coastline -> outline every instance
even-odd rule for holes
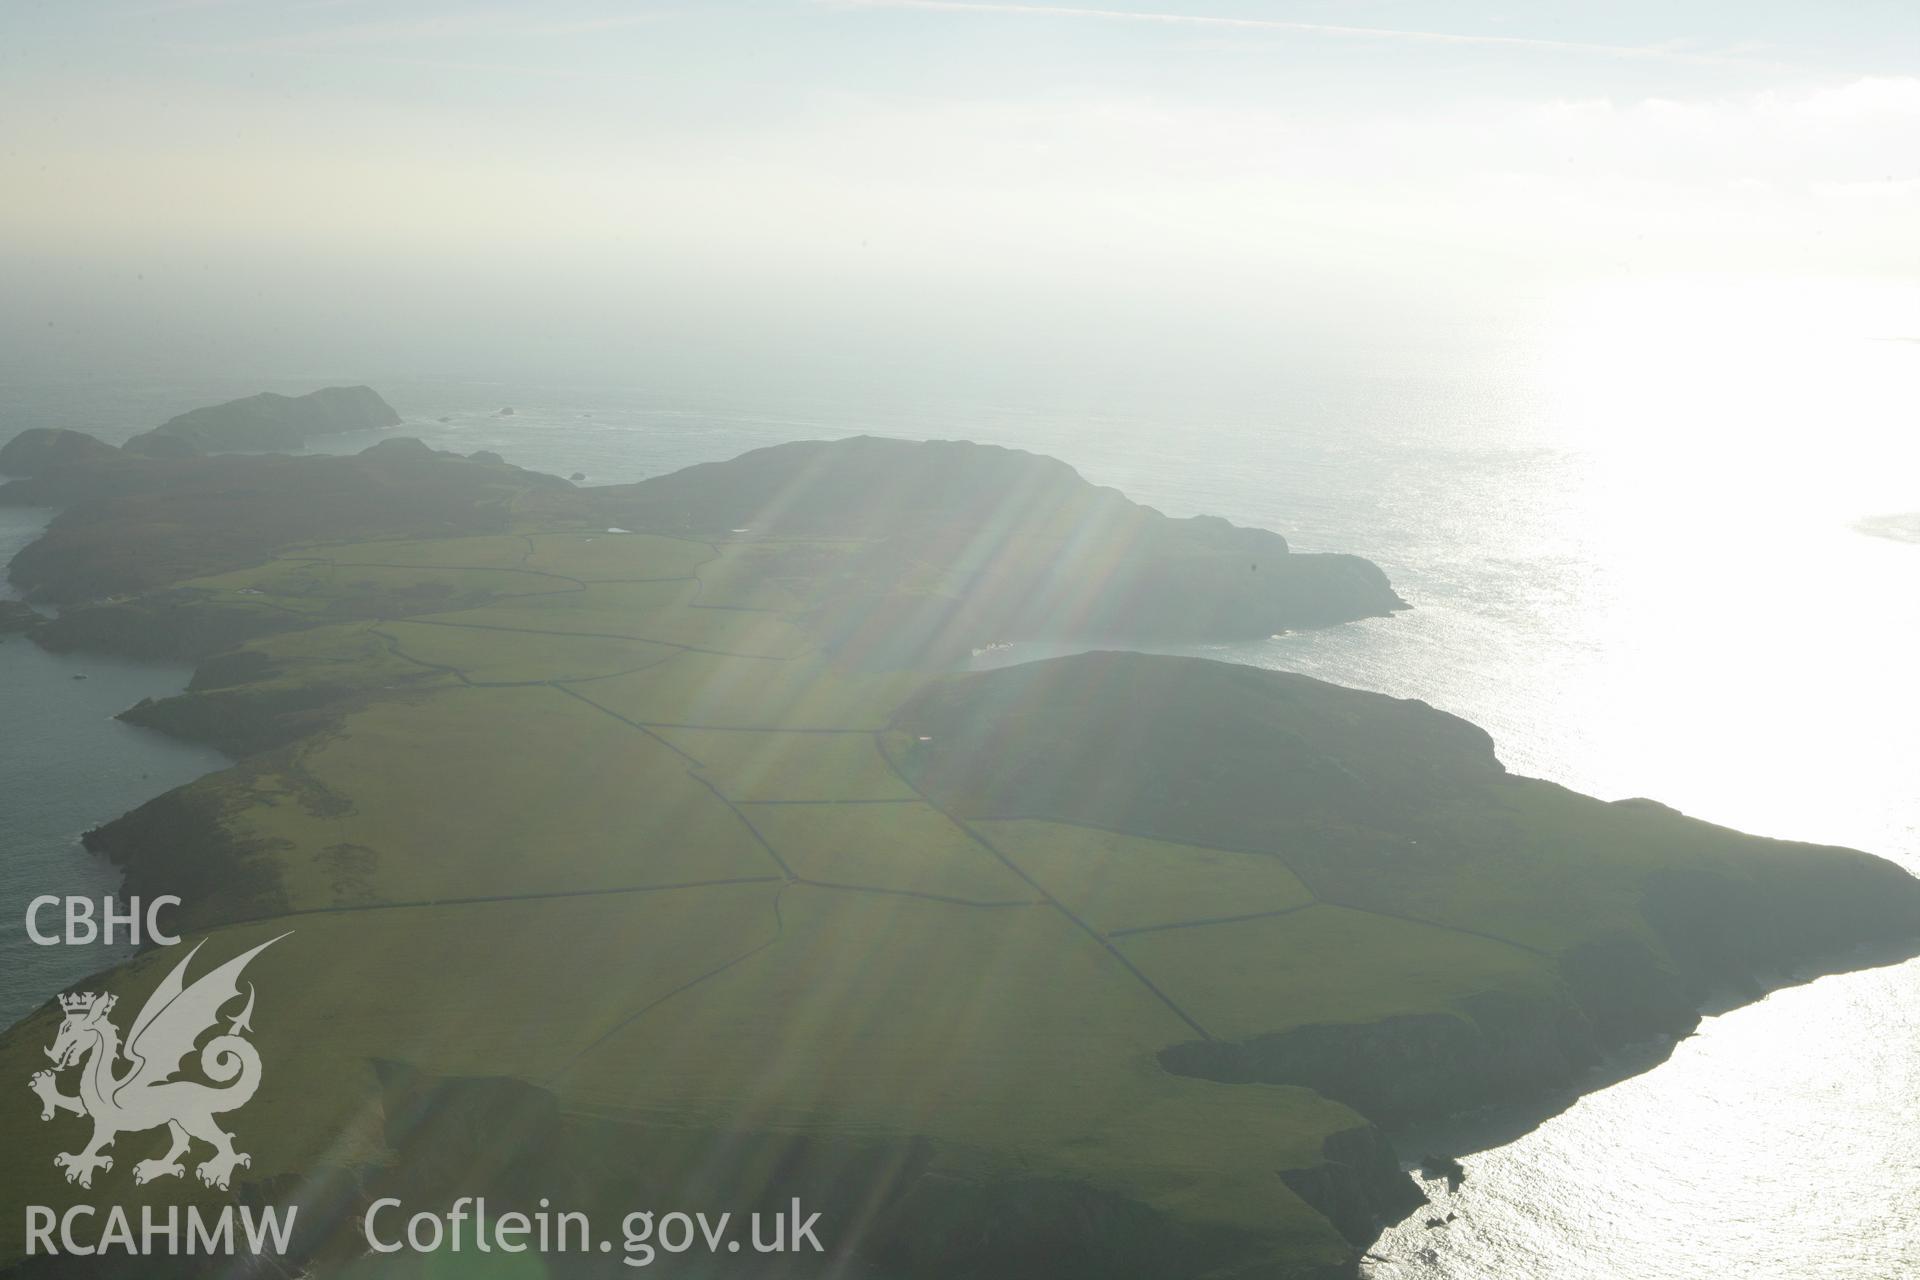
[[[1755,1005],[1779,991],[1805,986],[1823,978],[1894,966],[1920,956],[1920,939],[1898,940],[1881,937],[1827,953],[1813,952],[1748,976],[1751,984],[1717,989],[1698,1005],[1693,1026],[1675,1033],[1640,1034],[1598,1045],[1600,1056],[1561,1076],[1543,1075],[1536,1089],[1509,1101],[1472,1105],[1428,1115],[1371,1123],[1353,1133],[1365,1160],[1348,1151],[1313,1170],[1282,1173],[1290,1188],[1328,1218],[1354,1227],[1374,1213],[1371,1235],[1350,1234],[1356,1253],[1350,1266],[1326,1275],[1356,1280],[1400,1274],[1390,1267],[1407,1261],[1377,1252],[1393,1234],[1468,1209],[1475,1188],[1449,1187],[1447,1177],[1431,1177],[1421,1166],[1429,1153],[1465,1160],[1528,1137],[1584,1100],[1667,1065],[1677,1049],[1707,1021]],[[1403,1203],[1390,1173],[1395,1168],[1410,1177],[1425,1203]],[[194,843],[219,837],[217,827],[200,834],[177,830],[168,844]],[[193,742],[193,736],[156,727],[148,732],[172,741]],[[101,824],[102,829],[118,827],[140,804]],[[1352,1172],[1332,1179],[1321,1176],[1329,1169]],[[100,862],[119,861],[111,854],[99,854]]]
[[[1882,940],[1868,941],[1787,973],[1755,974],[1751,988],[1717,990],[1699,1005],[1694,1026],[1677,1034],[1658,1033],[1618,1042],[1573,1077],[1544,1085],[1538,1094],[1380,1126],[1402,1158],[1402,1167],[1417,1173],[1420,1155],[1431,1152],[1457,1158],[1477,1155],[1525,1137],[1589,1096],[1667,1065],[1683,1043],[1699,1035],[1716,1019],[1736,1013],[1776,994],[1832,977],[1839,977],[1901,965],[1920,957],[1920,941]],[[1426,1179],[1429,1187],[1443,1180]]]
[[[1521,1139],[1589,1096],[1662,1066],[1705,1017],[1740,1008],[1820,977],[1898,964],[1920,951],[1915,938],[1883,931],[1877,939],[1831,948],[1808,936],[1709,991],[1691,1009],[1658,1009],[1666,1017],[1649,1026],[1645,1010],[1623,1008],[1600,1025],[1570,1028],[1565,1008],[1545,1008],[1507,1020],[1487,1048],[1526,1067],[1515,1074],[1516,1101],[1488,1104],[1471,1101],[1478,1073],[1470,1056],[1431,1064],[1440,1111],[1392,1118],[1363,1132],[1386,1136],[1374,1159],[1341,1158],[1330,1152],[1328,1163],[1311,1170],[1393,1168],[1415,1173],[1429,1151],[1452,1157],[1467,1156]],[[1355,1268],[1408,1208],[1395,1197],[1392,1179],[1365,1172],[1350,1178],[1291,1178],[1287,1185],[1331,1221],[1355,1224],[1374,1216],[1373,1235],[1348,1234],[1359,1252]],[[215,848],[223,834],[209,816],[156,798],[129,822],[130,813],[105,824],[89,844],[121,860],[136,846],[147,850]],[[1407,1063],[1434,1051],[1420,1027],[1382,1024],[1372,1029],[1385,1037],[1406,1039],[1382,1060]],[[190,717],[173,722],[163,717],[146,720],[160,731],[195,740],[197,723]],[[1420,1190],[1431,1197],[1437,1183],[1422,1179]],[[1441,1211],[1451,1203],[1451,1195],[1432,1202]],[[1228,1079],[1208,1071],[1175,1072]],[[1415,1218],[1430,1216],[1414,1205]]]
[[[0,638],[0,693],[32,731],[1,747],[12,791],[0,827],[8,855],[0,871],[0,902],[15,925],[0,941],[0,960],[8,979],[0,988],[0,1024],[11,1025],[70,984],[125,960],[133,951],[128,946],[34,946],[20,924],[29,900],[43,894],[118,894],[124,879],[119,867],[84,848],[85,833],[157,796],[231,763],[228,757],[210,747],[119,720],[119,713],[143,698],[168,696],[184,689],[193,669],[188,664],[147,662],[88,653],[53,654],[22,635]],[[51,519],[51,509],[0,508],[0,558],[8,557]],[[14,594],[0,585],[0,599]]]
[[[1572,1087],[1570,1100],[1576,1100],[1604,1088],[1615,1081],[1613,1077],[1591,1077],[1583,1075]],[[1849,954],[1841,968],[1830,970],[1834,972],[1848,972],[1857,967],[1868,967],[1881,962],[1868,960],[1856,965],[1853,954]],[[1805,981],[1809,975],[1796,975],[1789,979],[1776,972],[1768,976],[1767,981],[1789,984]],[[1666,1042],[1646,1065],[1657,1065],[1671,1054],[1672,1042]],[[1528,1132],[1555,1113],[1551,1111],[1526,1125],[1522,1132]],[[1402,1157],[1410,1159],[1422,1154],[1421,1149],[1410,1147],[1401,1151]],[[1755,998],[1763,992],[1755,990],[1747,992],[1735,1003],[1742,1003]],[[191,738],[190,732],[183,737]],[[187,839],[192,839],[190,831]]]
[[[1851,957],[1861,966],[1802,981],[1704,1018],[1697,1032],[1670,1045],[1643,1046],[1582,1086],[1561,1113],[1539,1123],[1497,1107],[1390,1134],[1415,1152],[1453,1152],[1462,1158],[1465,1180],[1421,1179],[1431,1207],[1382,1233],[1360,1274],[1367,1280],[1503,1280],[1514,1273],[1583,1280],[1617,1276],[1715,1274],[1727,1258],[1739,1260],[1738,1275],[1845,1277],[1899,1274],[1907,1233],[1890,1243],[1874,1231],[1900,1209],[1864,1189],[1893,1186],[1912,1159],[1908,1137],[1916,1108],[1904,1084],[1901,1048],[1894,1040],[1855,1042],[1848,1008],[1888,1008],[1891,994],[1913,988],[1917,965],[1869,950]],[[1792,1266],[1808,1242],[1788,1229],[1795,1213],[1819,1222],[1820,1264],[1811,1270]],[[1582,1188],[1577,1205],[1541,1190],[1569,1182]],[[1690,1224],[1698,1224],[1698,1239],[1674,1245]],[[1728,1188],[1742,1188],[1736,1212],[1729,1209]],[[1805,1122],[1788,1121],[1784,1114],[1811,1107]],[[1872,1184],[1855,1176],[1863,1168],[1879,1174]],[[1875,1123],[1854,1120],[1869,1109]]]

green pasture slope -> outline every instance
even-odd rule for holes
[[[746,1139],[897,1153],[864,1205],[825,1223],[825,1239],[894,1274],[1326,1276],[1350,1270],[1376,1218],[1414,1204],[1370,1120],[1421,1114],[1563,1080],[1623,1036],[1683,1028],[1705,988],[1915,922],[1910,881],[1865,855],[1750,839],[1647,804],[1606,804],[1503,772],[1484,733],[1424,706],[1209,662],[1100,652],[981,676],[923,672],[825,647],[861,594],[833,576],[860,543],[747,537],[721,542],[525,525],[506,534],[294,547],[259,566],[175,585],[200,607],[295,620],[204,665],[190,693],[134,717],[244,751],[238,763],[151,803],[94,836],[139,893],[177,892],[209,963],[291,929],[251,967],[264,1088],[230,1120],[260,1188],[314,1188],[331,1169],[460,1189],[417,1170],[390,1092],[394,1063],[428,1078],[507,1080],[551,1099],[564,1126],[642,1134],[621,1157],[633,1178],[703,1172]],[[9,1206],[131,1198],[130,1167],[160,1135],[127,1136],[91,1192],[64,1184],[50,1158],[79,1140],[70,1116],[42,1126],[25,1087],[5,1110],[0,1182]],[[58,1020],[45,1008],[0,1037],[0,1077],[25,1084]],[[99,977],[131,1010],[181,953],[161,950]],[[520,1150],[513,1126],[487,1131],[472,1180],[498,1179]],[[350,1194],[319,1256],[341,1266],[352,1238]],[[936,563],[900,579],[936,599],[946,571]],[[188,1184],[141,1189],[141,1199],[220,1198]],[[0,1221],[0,1258],[18,1258],[20,1216]]]

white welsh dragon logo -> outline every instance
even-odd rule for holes
[[[55,1155],[53,1164],[65,1170],[67,1180],[90,1188],[95,1169],[111,1171],[113,1160],[104,1152],[120,1133],[168,1127],[172,1145],[162,1157],[138,1161],[133,1171],[136,1184],[185,1173],[180,1161],[195,1139],[211,1144],[215,1153],[195,1169],[201,1183],[227,1190],[234,1168],[250,1165],[250,1157],[233,1149],[232,1135],[222,1130],[213,1117],[241,1107],[253,1097],[262,1075],[258,1052],[241,1034],[249,1031],[255,996],[249,983],[246,1003],[225,1034],[215,1035],[199,1050],[200,1071],[221,1088],[175,1077],[203,1034],[217,1025],[221,1008],[239,996],[238,977],[249,961],[280,938],[274,937],[186,985],[183,976],[201,943],[176,965],[140,1009],[122,1049],[117,1028],[107,1019],[117,999],[107,994],[79,993],[60,997],[65,1017],[47,1054],[56,1066],[33,1076],[29,1085],[43,1102],[43,1121],[63,1111],[93,1119],[93,1137],[80,1152]],[[55,1074],[82,1063],[77,1096],[60,1094]],[[130,1065],[116,1074],[122,1055]]]

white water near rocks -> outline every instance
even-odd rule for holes
[[[1920,504],[1920,346],[1877,339],[1920,329],[1920,300],[1904,299],[1893,318],[1685,296],[1585,310],[1557,329],[1420,350],[1276,356],[1270,396],[1238,413],[1137,419],[1058,404],[1044,410],[958,403],[929,388],[928,407],[888,416],[848,405],[669,400],[656,389],[337,372],[35,386],[0,410],[0,437],[29,424],[18,404],[62,405],[64,421],[118,440],[190,405],[267,388],[295,392],[338,380],[374,382],[435,448],[492,449],[521,464],[609,484],[788,439],[862,432],[977,439],[1049,452],[1175,516],[1206,512],[1286,531],[1298,550],[1351,550],[1379,561],[1415,609],[1390,619],[1196,652],[1423,699],[1487,727],[1507,767],[1611,799],[1642,794],[1746,831],[1856,846],[1920,867],[1920,546],[1860,526]],[[1878,1280],[1920,1269],[1920,1167],[1911,1142],[1920,1118],[1920,963],[1820,979],[1715,1018],[1651,1069],[1588,1095],[1521,1136],[1504,1116],[1481,1117],[1447,1135],[1470,1172],[1457,1195],[1433,1186],[1441,1229],[1417,1215],[1378,1244],[1378,1280],[1688,1280],[1703,1276]],[[127,802],[103,791],[89,820],[105,819]],[[362,447],[370,436],[326,441],[330,452]],[[1035,656],[1026,645],[991,660]]]

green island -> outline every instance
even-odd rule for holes
[[[381,1193],[422,1203],[484,1193],[496,1206],[777,1205],[805,1198],[851,1275],[1350,1277],[1378,1228],[1422,1202],[1381,1127],[1566,1088],[1623,1044],[1686,1033],[1702,1003],[1864,963],[1860,943],[1906,949],[1920,930],[1920,884],[1868,854],[1736,834],[1648,801],[1604,802],[1504,771],[1485,732],[1428,706],[1243,666],[1119,650],[1333,624],[1403,608],[1378,568],[1354,557],[1295,554],[1277,534],[1154,513],[1046,458],[971,444],[864,439],[785,445],[631,485],[595,489],[394,438],[352,458],[128,456],[42,439],[0,499],[65,507],[11,573],[32,595],[67,607],[30,633],[42,645],[197,660],[189,691],[127,711],[130,721],[221,746],[236,762],[89,833],[138,895],[179,894],[185,935],[218,961],[293,930],[250,967],[263,1087],[232,1123],[253,1162],[229,1194],[181,1178],[141,1189],[146,1201],[299,1201],[301,1254],[324,1274],[387,1275],[360,1252],[355,1215]],[[52,1163],[75,1138],[19,1086],[0,1116],[0,1180],[12,1204],[112,1199],[142,1148],[78,1189]],[[0,1080],[26,1081],[61,1022],[54,1000],[0,1036]],[[1114,647],[987,672],[963,669],[979,646],[1040,638]],[[183,953],[154,949],[93,981],[133,1009]],[[20,1222],[0,1221],[0,1268],[20,1260]]]

